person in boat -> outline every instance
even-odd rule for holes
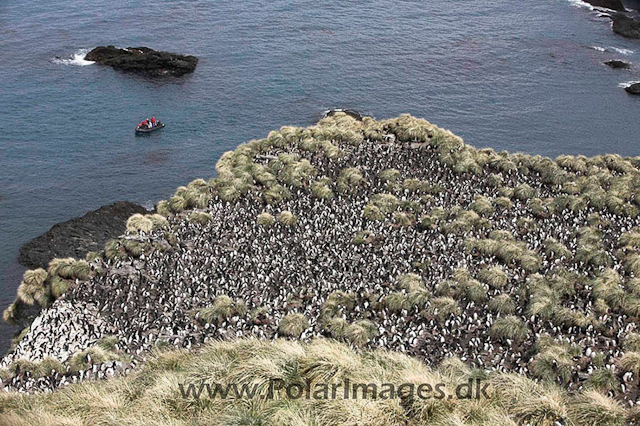
[[[152,116],[151,121],[152,127],[156,127],[157,123],[156,124],[156,120],[154,116]]]
[[[147,127],[148,127],[148,122],[146,119],[140,123],[139,126],[140,128]]]

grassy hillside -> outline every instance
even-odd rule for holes
[[[449,359],[433,370],[414,358],[383,350],[355,352],[346,345],[321,339],[309,344],[280,340],[269,342],[253,340],[240,340],[231,342],[212,342],[195,351],[174,350],[155,353],[143,368],[127,377],[73,385],[50,394],[28,395],[0,394],[0,425],[142,425],[363,425],[472,425],[505,426],[525,422],[543,425],[563,424],[620,425],[637,413],[592,389],[572,396],[554,384],[540,384],[516,374],[495,374],[487,376],[483,371],[470,368],[458,359]],[[360,389],[357,398],[344,399],[343,393],[338,391],[336,399],[312,399],[292,391],[287,396],[287,385],[302,383],[315,390],[318,384],[343,384],[347,378],[351,384],[415,384],[414,393],[407,387],[400,397],[391,399],[364,399]],[[210,398],[205,390],[200,398],[184,397],[179,385],[201,382],[258,386],[255,398]],[[470,379],[486,380],[488,399],[458,399],[455,395],[456,387]],[[417,385],[430,384],[433,388],[440,383],[444,384],[445,399],[422,398],[417,395]],[[281,389],[269,394],[269,384],[276,379],[285,382]],[[468,394],[461,389],[460,397]]]

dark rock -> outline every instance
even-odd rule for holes
[[[625,37],[632,38],[640,38],[640,20],[623,14],[616,14],[611,17],[613,22],[612,28],[614,32]]]
[[[630,68],[630,64],[624,61],[618,60],[610,60],[603,63],[603,64],[615,69],[626,69]]]
[[[625,88],[626,91],[631,94],[636,95],[640,95],[640,83],[635,83]]]
[[[21,265],[29,268],[46,267],[53,258],[62,258],[66,257],[83,258],[90,251],[101,251],[107,241],[124,233],[127,219],[135,213],[149,213],[144,207],[127,201],[120,201],[87,213],[84,216],[54,225],[51,229],[42,235],[30,241],[21,247],[18,260]]]
[[[85,60],[96,62],[100,64],[107,65],[119,70],[141,73],[153,76],[180,76],[194,71],[198,62],[198,58],[194,56],[186,56],[168,52],[156,51],[146,47],[130,47],[126,49],[120,49],[113,46],[99,46],[92,50],[85,56]]]
[[[625,9],[623,3],[619,0],[585,0],[585,2],[591,4],[592,6],[605,8],[618,11],[624,11]]]

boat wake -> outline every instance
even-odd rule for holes
[[[55,57],[52,61],[57,64],[66,65],[87,66],[95,63],[92,61],[88,61],[84,59],[89,49],[80,49],[69,57],[70,58],[64,59],[59,57]]]

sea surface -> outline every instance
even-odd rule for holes
[[[5,0],[0,2],[0,309],[10,305],[24,269],[16,263],[19,246],[58,223],[117,200],[130,200],[150,207],[193,178],[214,176],[214,165],[222,153],[283,125],[310,125],[320,118],[324,110],[334,107],[353,108],[381,119],[409,112],[456,132],[472,145],[547,155],[618,153],[627,156],[640,155],[640,99],[627,95],[620,85],[640,80],[640,64],[630,70],[613,70],[601,64],[606,59],[620,59],[640,63],[640,40],[628,40],[612,33],[609,21],[580,1],[544,0],[523,3],[510,0],[451,0],[254,1],[204,0],[175,1]],[[179,79],[147,79],[83,61],[83,53],[97,45],[140,46],[197,55],[200,59],[196,72]],[[148,137],[134,137],[135,123],[153,114],[168,124],[166,128]],[[0,351],[5,351],[14,328],[0,325]]]

